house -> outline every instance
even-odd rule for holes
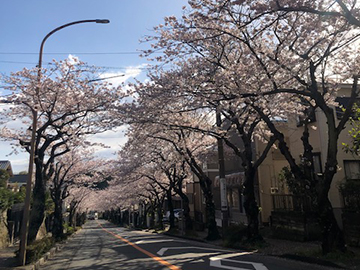
[[[278,149],[273,149],[269,154],[258,170],[260,193],[262,209],[262,220],[266,222],[269,218],[274,207],[274,198],[279,194],[287,194],[289,193],[279,177],[280,171],[285,167],[289,165]],[[356,159],[352,154],[344,152],[342,143],[350,143],[350,137],[346,128],[341,134],[338,143],[338,170],[333,180],[329,194],[329,198],[332,203],[335,214],[341,225],[341,216],[343,205],[343,199],[338,188],[339,184],[346,179],[360,179],[360,158]],[[327,132],[326,119],[321,111],[317,109],[314,116],[311,121],[309,130],[310,136],[310,142],[313,148],[313,161],[315,172],[320,178],[325,164],[326,159],[327,147]],[[303,144],[301,139],[304,127],[299,123],[299,119],[288,119],[287,123],[283,123],[282,129],[285,135],[286,140],[291,152],[296,159],[297,164],[301,162],[301,155],[303,152]],[[346,100],[345,96],[349,93],[351,85],[342,85],[341,89],[338,93],[342,101]],[[341,109],[336,108],[334,111],[337,123],[341,118]],[[258,149],[261,149],[262,145],[258,142],[256,145]]]
[[[28,174],[19,174],[11,176],[8,182],[8,188],[15,192],[18,192],[22,186],[26,186],[28,178]]]
[[[258,169],[257,176],[258,203],[261,207],[260,216],[260,220],[262,224],[271,224],[277,216],[275,214],[293,213],[293,219],[301,220],[304,216],[297,214],[304,211],[306,206],[312,207],[307,202],[301,201],[290,193],[288,187],[280,177],[280,173],[284,167],[288,167],[288,162],[281,153],[275,146],[269,153],[264,161]],[[338,143],[338,170],[333,180],[329,194],[329,198],[332,204],[334,213],[340,226],[346,225],[350,222],[343,222],[344,214],[344,198],[339,189],[339,185],[345,181],[360,179],[360,159],[344,151],[341,143],[350,143],[350,137],[347,131],[350,127],[349,126],[341,133]],[[311,117],[309,125],[310,141],[313,148],[313,161],[315,172],[317,177],[321,177],[326,160],[327,146],[327,131],[326,118],[320,109],[317,109]],[[237,194],[236,189],[241,187],[241,168],[237,168],[233,167],[232,158],[227,157],[226,161],[227,187],[229,210],[231,218],[230,222],[247,222],[241,208],[242,205],[241,188]],[[304,127],[299,118],[294,117],[280,121],[275,120],[277,127],[283,132],[286,141],[291,152],[297,163],[301,162],[303,150],[303,143],[301,139]],[[209,157],[208,161],[204,165],[204,169],[213,181],[214,200],[217,208],[217,218],[220,219],[219,211],[220,207],[219,202],[218,167],[216,161],[216,154],[214,153],[213,157]],[[190,195],[192,203],[192,209],[195,221],[200,221],[201,213],[204,213],[204,202],[201,198],[201,191],[195,179],[194,182],[187,185],[187,191]],[[338,93],[338,102],[344,105],[347,101],[347,97],[350,93],[351,85],[343,84]],[[259,139],[254,142],[254,152],[261,153],[265,146]],[[339,108],[335,108],[334,112],[337,122],[341,119],[342,110]],[[307,217],[311,222],[316,223],[316,217]],[[236,164],[242,164],[238,160]],[[238,210],[233,207],[239,206]],[[281,217],[283,222],[285,217]]]

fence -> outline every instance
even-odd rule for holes
[[[310,197],[305,196],[287,195],[272,195],[273,209],[275,211],[286,211],[305,212],[309,212],[314,210],[313,204]]]

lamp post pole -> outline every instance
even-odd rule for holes
[[[223,142],[222,138],[217,138],[218,153],[219,175],[220,196],[221,200],[221,215],[223,234],[224,230],[228,227],[228,220],[229,218],[228,213],[228,209],[227,194],[225,166],[224,153]],[[221,128],[222,123],[221,118],[221,114],[219,110],[219,108],[217,108],[216,115],[216,123],[218,128]]]
[[[32,180],[33,172],[33,168],[35,153],[35,146],[37,123],[37,108],[35,104],[34,108],[31,108],[32,112],[33,121],[32,125],[32,129],[30,145],[30,154],[28,170],[28,177],[26,187],[26,193],[21,231],[20,248],[19,257],[20,261],[20,265],[25,265],[26,261],[26,250],[28,233],[29,225],[30,203]],[[84,20],[76,21],[69,23],[63,25],[56,28],[47,34],[43,39],[41,43],[39,55],[38,66],[37,65],[38,71],[36,92],[37,94],[40,92],[42,60],[43,53],[43,49],[45,42],[51,35],[60,30],[69,26],[77,24],[94,22],[95,23],[108,24],[110,21],[106,19],[95,19],[91,20]]]

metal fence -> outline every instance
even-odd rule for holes
[[[313,209],[313,204],[310,197],[305,196],[287,195],[272,195],[273,209],[275,211],[288,211],[307,212],[315,210]]]

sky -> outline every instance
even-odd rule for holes
[[[47,33],[60,26],[75,21],[93,19],[110,19],[110,24],[87,23],[70,26],[55,33],[47,40],[44,47],[43,62],[44,68],[52,59],[61,60],[72,55],[89,64],[102,67],[103,77],[125,74],[125,76],[111,81],[113,83],[134,79],[146,80],[146,65],[150,63],[139,56],[139,50],[149,48],[150,44],[140,42],[145,36],[153,34],[153,27],[163,22],[163,17],[174,15],[178,17],[182,15],[182,7],[187,4],[187,0],[54,0],[50,1],[42,0],[14,0],[8,1],[2,0],[0,4],[1,13],[0,20],[0,74],[6,75],[24,68],[31,68],[36,66],[41,42]],[[99,142],[104,142],[111,147],[97,153],[102,157],[111,157],[126,140],[123,135],[124,127],[120,127],[116,132],[110,131],[98,135],[93,139]],[[29,161],[28,154],[23,152],[16,155],[9,155],[12,151],[9,142],[0,142],[0,160],[10,160],[14,173],[27,170]],[[0,94],[3,94],[0,83]]]

